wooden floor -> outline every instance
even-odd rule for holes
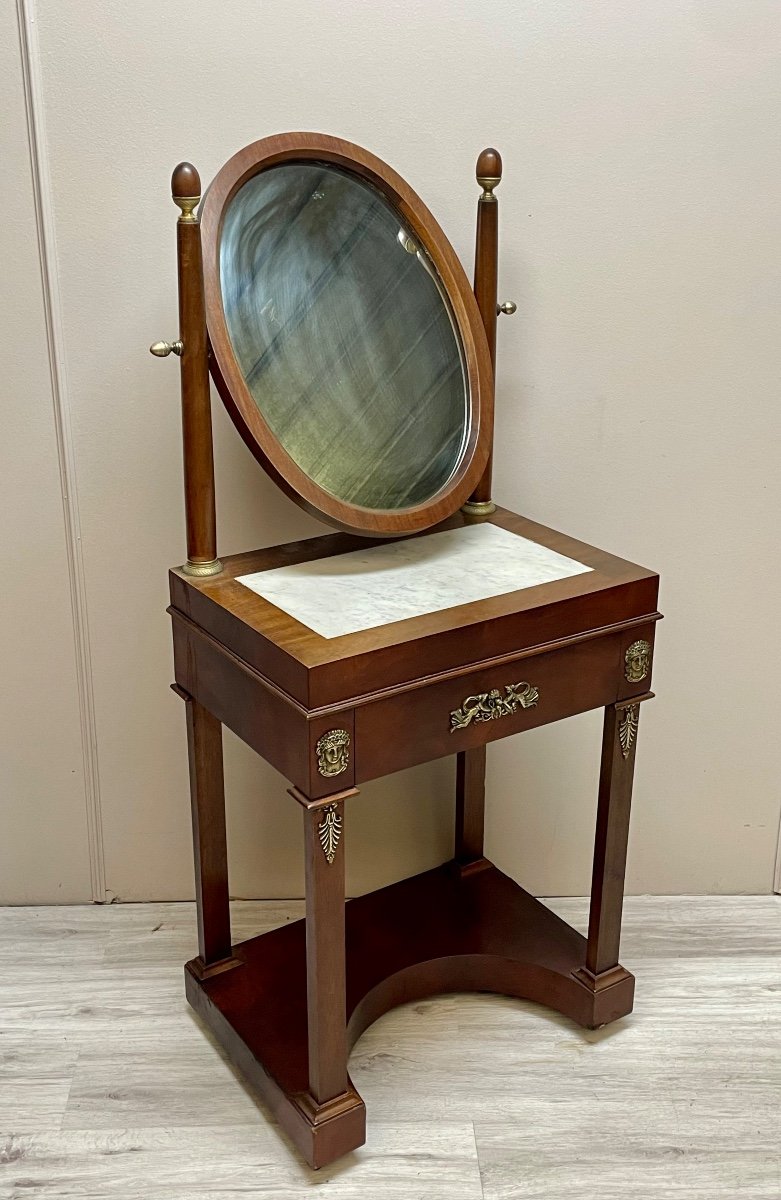
[[[195,952],[194,911],[189,905],[0,909],[0,1198],[81,1197],[161,1200],[302,1197],[321,1186],[332,1200],[519,1198],[625,1200],[781,1198],[781,897],[685,898],[631,898],[627,903],[623,963],[637,975],[636,1014],[598,1032],[584,1032],[565,1019],[529,1004],[490,996],[446,996],[390,1012],[366,1032],[351,1057],[351,1074],[368,1107],[368,1143],[359,1151],[317,1174],[305,1167],[270,1123],[192,1016],[183,999],[182,963]],[[234,936],[236,941],[303,914],[299,901],[234,904]],[[582,929],[585,902],[561,899],[550,906]]]

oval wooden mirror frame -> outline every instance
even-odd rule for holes
[[[493,399],[492,369],[488,342],[478,305],[459,259],[429,210],[401,177],[380,159],[358,146],[331,136],[308,133],[291,133],[264,138],[242,149],[223,166],[210,186],[200,206],[206,320],[210,346],[209,368],[225,405],[249,449],[282,490],[305,509],[339,528],[376,537],[410,534],[435,525],[458,510],[479,482],[489,457]],[[468,430],[465,447],[458,465],[446,484],[427,501],[402,509],[372,509],[351,504],[324,490],[297,465],[271,430],[249,390],[234,353],[223,309],[219,257],[222,223],[229,202],[245,182],[258,173],[282,163],[307,161],[330,163],[357,176],[381,192],[429,254],[447,294],[462,345],[467,390]]]

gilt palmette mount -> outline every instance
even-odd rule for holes
[[[323,852],[329,865],[333,864],[336,852],[341,836],[343,819],[338,813],[336,805],[329,805],[324,811],[322,820],[318,826],[319,841]]]

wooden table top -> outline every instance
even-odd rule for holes
[[[171,607],[307,708],[329,704],[537,648],[544,648],[614,627],[657,619],[658,574],[500,508],[489,519],[494,524],[592,568],[586,573],[326,639],[236,580],[238,576],[338,555],[380,544],[377,540],[337,533],[227,557],[221,575],[204,578],[186,576],[179,568],[170,571]],[[459,513],[437,527],[437,531],[474,525],[476,520]]]

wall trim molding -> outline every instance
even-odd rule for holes
[[[86,587],[76,477],[76,467],[65,356],[61,302],[57,264],[55,224],[46,137],[44,100],[36,22],[35,0],[16,0],[23,84],[47,346],[47,351],[60,477],[73,628],[84,774],[90,880],[93,901],[103,903],[107,898],[94,697]]]
[[[776,854],[774,878],[773,889],[775,893],[781,894],[781,819],[779,825]]]

